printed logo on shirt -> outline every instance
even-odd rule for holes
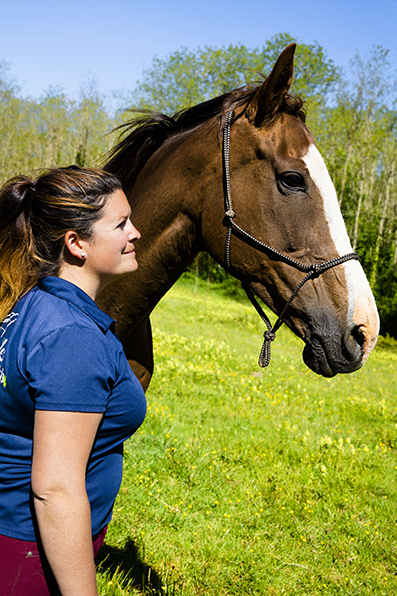
[[[6,377],[3,364],[6,350],[6,344],[8,341],[8,339],[4,337],[9,326],[16,322],[19,315],[20,314],[12,312],[2,321],[0,328],[0,384],[4,387],[6,387]]]

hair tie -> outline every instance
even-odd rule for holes
[[[33,198],[36,192],[36,182],[32,180],[28,180],[23,192],[20,204],[20,209],[23,211],[30,208]]]

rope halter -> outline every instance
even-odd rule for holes
[[[236,103],[232,104],[226,115],[223,133],[223,149],[224,183],[225,217],[227,228],[227,232],[225,248],[225,257],[226,269],[231,272],[230,246],[233,229],[243,237],[247,239],[258,248],[266,251],[280,258],[292,266],[307,273],[295,289],[272,327],[269,319],[257,301],[253,292],[247,284],[242,285],[250,301],[265,324],[267,328],[263,335],[264,339],[258,362],[260,367],[266,367],[270,364],[271,354],[271,342],[275,339],[277,331],[283,323],[283,319],[289,307],[305,283],[310,279],[318,276],[325,271],[338,265],[353,259],[358,260],[359,256],[356,251],[324,262],[307,265],[302,263],[262,242],[247,232],[234,222],[235,214],[232,204],[230,185],[230,140],[231,120]]]

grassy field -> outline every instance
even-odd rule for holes
[[[256,367],[264,326],[248,302],[238,302],[194,286],[192,282],[180,281],[165,297],[153,315],[156,371],[148,393],[148,415],[142,428],[126,445],[124,479],[98,567],[99,593],[108,596],[139,595],[205,596],[242,595],[397,595],[397,503],[396,499],[397,399],[396,375],[397,343],[381,341],[363,369],[351,375],[339,375],[332,379],[319,378],[305,367],[301,358],[303,344],[284,327],[278,333],[269,370]]]

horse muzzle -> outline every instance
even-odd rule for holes
[[[303,351],[303,359],[306,365],[316,373],[325,377],[332,377],[339,373],[350,373],[355,371],[362,367],[376,342],[377,336],[377,331],[374,335],[369,328],[363,325],[351,323],[343,333],[335,329],[316,329],[310,334],[310,339],[306,341],[306,345]]]

